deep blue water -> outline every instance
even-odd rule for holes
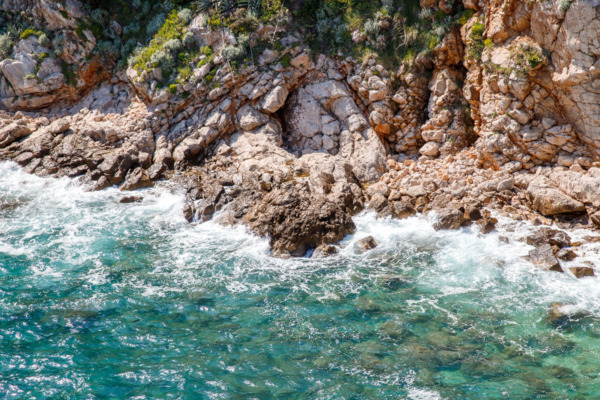
[[[145,197],[142,203],[119,204],[122,193],[115,189],[89,193],[72,180],[30,177],[12,164],[0,164],[0,398],[13,399],[431,399],[600,399],[600,286],[596,277],[577,280],[566,274],[539,271],[521,259],[529,248],[516,240],[528,229],[525,225],[504,224],[512,243],[501,244],[496,233],[483,237],[475,231],[435,232],[427,220],[420,217],[401,221],[377,220],[369,214],[357,217],[358,232],[343,242],[341,254],[325,260],[269,258],[267,242],[238,229],[222,228],[212,223],[188,225],[181,215],[182,197],[165,186],[137,192]],[[370,233],[380,246],[365,255],[356,251],[356,241]],[[554,302],[562,302],[568,317],[553,321],[548,311]],[[590,246],[585,256],[597,261],[598,250]]]

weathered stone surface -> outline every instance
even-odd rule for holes
[[[591,267],[570,267],[569,269],[572,274],[576,277],[579,278],[590,277],[595,276],[595,272],[593,268]]]
[[[378,246],[377,242],[375,240],[372,236],[368,236],[364,238],[359,240],[357,244],[359,251],[363,252],[371,250]]]
[[[464,213],[459,210],[452,209],[454,210],[445,210],[441,211],[438,221],[434,225],[435,230],[455,230],[460,228],[463,224],[465,222]]]
[[[557,246],[558,248],[562,248],[571,246],[571,240],[570,236],[566,233],[562,231],[556,230],[545,227],[540,229],[535,233],[533,235],[529,235],[526,239],[527,244],[535,246],[540,246],[544,244],[549,244],[553,246]]]
[[[542,245],[529,252],[529,257],[532,263],[542,269],[547,270],[559,272],[563,272],[559,262],[554,253],[551,245],[547,244]]]
[[[541,213],[546,216],[574,212],[585,211],[585,207],[584,204],[567,195],[560,190],[541,179],[536,179],[529,184],[528,193],[532,198],[533,206]]]

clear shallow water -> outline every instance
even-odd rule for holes
[[[143,203],[118,204],[123,194],[113,189],[89,193],[69,179],[43,179],[25,174],[6,162],[0,168],[0,398],[17,399],[67,398],[204,399],[534,399],[600,398],[600,286],[597,277],[577,281],[567,274],[542,272],[520,260],[529,248],[515,241],[503,245],[495,234],[480,237],[475,231],[435,232],[424,218],[414,218],[402,221],[376,221],[372,215],[357,216],[358,233],[344,242],[341,254],[327,260],[278,260],[269,257],[267,241],[247,235],[243,229],[228,229],[209,223],[191,227],[181,218],[182,198],[164,188],[141,191]],[[356,241],[370,233],[381,246],[362,256],[355,251]],[[551,303],[563,302],[572,317],[554,321],[547,317]],[[516,239],[527,227],[506,225]],[[586,249],[586,258],[597,261],[598,249]]]

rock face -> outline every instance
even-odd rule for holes
[[[223,52],[239,43],[228,27],[211,27],[202,13],[193,17],[184,30],[196,45],[215,53],[190,67],[189,77],[165,88],[162,69],[149,62],[151,71],[113,70],[96,57],[99,38],[86,28],[87,9],[79,0],[0,0],[0,10],[32,15],[37,28],[52,32],[50,44],[34,35],[17,39],[0,68],[0,160],[13,160],[33,174],[79,177],[97,190],[116,185],[125,191],[151,186],[155,180],[170,177],[187,187],[186,219],[199,222],[214,218],[225,224],[245,224],[256,233],[270,238],[274,256],[301,256],[318,247],[320,253],[355,229],[351,217],[366,206],[382,217],[405,218],[419,212],[438,212],[437,229],[457,229],[476,221],[482,234],[494,230],[496,221],[489,212],[546,225],[554,223],[580,227],[600,227],[600,92],[598,88],[600,9],[595,1],[562,2],[462,1],[452,6],[445,2],[423,1],[421,7],[454,16],[460,6],[473,11],[442,33],[429,50],[391,72],[371,56],[362,60],[311,54],[299,33],[266,25],[251,35],[254,42],[262,32],[279,34],[281,45],[252,55],[252,61],[234,71]],[[531,238],[533,260],[548,269],[557,269],[556,249],[570,247],[570,239],[559,232],[542,230]],[[114,20],[105,27],[116,39],[122,36],[122,28]],[[367,40],[359,30],[351,35],[356,44]],[[573,257],[567,249],[559,255],[563,261]]]
[[[47,107],[58,101],[65,100],[77,100],[108,75],[97,56],[92,56],[92,51],[96,45],[97,40],[90,30],[78,28],[87,15],[82,3],[76,0],[71,0],[60,3],[49,0],[35,0],[37,1],[9,2],[0,4],[0,11],[17,12],[32,16],[37,28],[42,29],[53,37],[52,41],[39,41],[39,31],[16,42],[8,59],[0,60],[0,104],[5,108],[11,110],[31,110]]]

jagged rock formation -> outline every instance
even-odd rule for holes
[[[300,256],[317,247],[336,242],[355,228],[350,217],[367,205],[381,214],[400,218],[419,212],[452,208],[467,215],[458,225],[474,219],[467,214],[485,206],[519,219],[527,218],[541,222],[569,213],[575,223],[600,223],[599,168],[600,97],[597,91],[600,20],[595,2],[588,0],[568,4],[563,1],[521,2],[463,1],[463,6],[472,11],[461,26],[455,24],[429,52],[418,55],[413,64],[404,63],[396,70],[387,70],[372,57],[361,62],[349,57],[312,56],[298,34],[275,27],[261,27],[248,40],[257,43],[261,35],[281,34],[280,49],[265,48],[242,68],[235,68],[222,54],[239,43],[226,27],[211,28],[201,12],[185,26],[193,46],[211,49],[211,54],[190,68],[189,78],[167,87],[159,63],[142,70],[134,66],[113,74],[91,54],[98,40],[77,21],[86,19],[86,10],[75,0],[59,3],[48,0],[0,1],[0,10],[29,12],[37,25],[60,33],[61,43],[44,44],[34,35],[17,40],[9,57],[0,62],[0,159],[14,160],[31,173],[80,176],[98,190],[116,184],[126,191],[151,185],[155,180],[174,176],[187,190],[186,218],[201,222],[213,217],[226,224],[244,223],[259,234],[270,236],[273,253],[280,256]],[[453,13],[447,2],[422,2],[422,7]],[[493,223],[487,214],[480,225],[493,230]],[[115,36],[121,28],[111,23]],[[360,42],[360,31],[352,36]]]

